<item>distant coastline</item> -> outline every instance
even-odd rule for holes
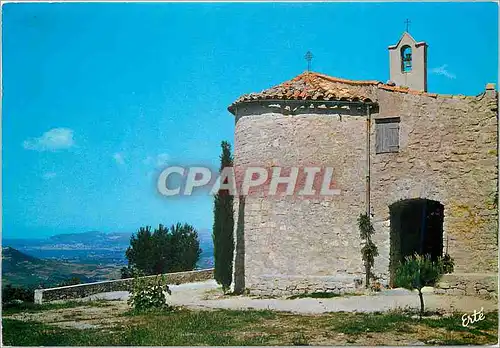
[[[26,255],[40,260],[37,264],[36,270],[45,272],[44,268],[39,265],[46,261],[73,264],[79,269],[86,270],[85,265],[100,268],[99,279],[106,278],[112,279],[118,277],[120,269],[128,263],[124,253],[129,245],[131,233],[104,233],[96,231],[80,233],[55,235],[44,239],[28,239],[2,238],[2,248],[11,247]],[[205,269],[213,267],[213,245],[209,230],[202,230],[199,234],[201,253],[196,269]],[[22,282],[30,283],[30,277],[36,278],[37,274],[31,275],[30,271],[34,265],[27,265],[26,269],[16,267],[18,275],[4,274],[3,281],[11,282],[16,279],[22,279]],[[96,276],[95,272],[88,272],[82,271],[82,277],[90,279]],[[50,265],[54,268],[54,262]],[[17,280],[13,282],[21,282],[21,280]]]

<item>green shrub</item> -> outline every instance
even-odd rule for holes
[[[196,266],[202,251],[199,247],[200,243],[198,233],[194,227],[188,224],[177,223],[169,228],[160,224],[158,228],[152,231],[150,226],[141,227],[136,234],[133,234],[130,240],[130,245],[125,253],[129,267],[137,269],[148,275],[152,275],[193,270]]]
[[[454,269],[454,259],[447,253],[443,256],[442,260],[443,274],[448,274],[453,273]]]
[[[372,269],[374,264],[374,258],[379,255],[377,246],[372,242],[371,237],[375,231],[372,223],[370,217],[366,214],[360,214],[358,221],[358,225],[360,232],[360,237],[364,240],[365,244],[361,250],[362,255],[362,259],[364,263],[365,269],[365,287],[368,288],[370,284],[370,279],[373,279]]]
[[[299,332],[295,334],[292,339],[292,345],[297,346],[308,346],[309,344],[306,336],[301,332]]]
[[[420,300],[420,318],[424,312],[424,304],[423,295],[421,289],[425,286],[434,286],[443,274],[443,263],[441,257],[436,261],[432,261],[430,255],[421,256],[421,255],[416,254],[413,256],[406,257],[405,261],[396,269],[395,280],[395,285],[401,287],[411,290],[417,289]]]
[[[21,301],[24,302],[34,302],[34,290],[29,288],[15,287],[9,284],[2,288],[2,304],[8,304]]]
[[[143,278],[136,278],[134,279],[130,297],[127,304],[131,305],[136,311],[145,311],[157,309],[170,309],[170,306],[167,304],[166,297],[167,292],[171,296],[171,292],[167,284],[166,279],[162,274],[155,277]]]

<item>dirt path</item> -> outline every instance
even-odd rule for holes
[[[288,299],[284,298],[268,299],[245,296],[224,296],[215,281],[208,281],[199,283],[194,283],[171,286],[172,295],[168,297],[169,304],[199,310],[228,309],[238,310],[253,309],[263,309],[304,314],[319,314],[331,312],[383,312],[397,309],[419,309],[419,300],[417,294],[403,289],[386,290],[375,295],[345,296],[326,299],[305,298],[299,299]],[[32,320],[52,324],[63,327],[87,328],[110,327],[125,319],[119,316],[131,308],[125,303],[129,296],[128,292],[109,292],[90,296],[82,300],[95,300],[100,299],[111,300],[103,306],[86,306],[30,313],[22,313],[14,314],[8,317],[25,321]],[[483,308],[485,312],[497,309],[497,301],[467,296],[457,296],[435,295],[427,292],[424,296],[427,311],[439,310],[447,312],[472,313]]]
[[[292,300],[287,298],[268,299],[245,296],[223,296],[215,281],[211,280],[206,282],[194,283],[171,286],[172,294],[167,300],[173,305],[196,309],[267,309],[307,314],[317,314],[329,312],[382,312],[399,308],[411,308],[418,309],[420,305],[417,294],[403,289],[386,290],[374,295],[350,296],[337,297],[326,299],[305,298]],[[486,312],[497,309],[497,300],[488,300],[470,296],[455,296],[437,295],[428,292],[424,295],[425,305],[428,310],[444,310],[448,312],[458,311],[466,313],[480,310],[482,306]],[[124,300],[128,298],[128,292],[116,292],[95,295],[86,299],[103,299]]]

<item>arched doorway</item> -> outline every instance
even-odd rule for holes
[[[390,282],[392,287],[394,280],[394,276],[396,268],[406,257],[417,253],[421,255],[429,254],[434,261],[442,255],[443,247],[443,233],[444,207],[440,202],[431,200],[418,198],[419,199],[409,199],[396,202],[389,207],[390,213]]]

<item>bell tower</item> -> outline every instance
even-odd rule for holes
[[[416,42],[410,34],[406,31],[405,31],[397,44],[388,47],[389,52],[390,72],[390,80],[398,86],[409,87],[407,88],[427,92],[427,44],[424,42]]]

